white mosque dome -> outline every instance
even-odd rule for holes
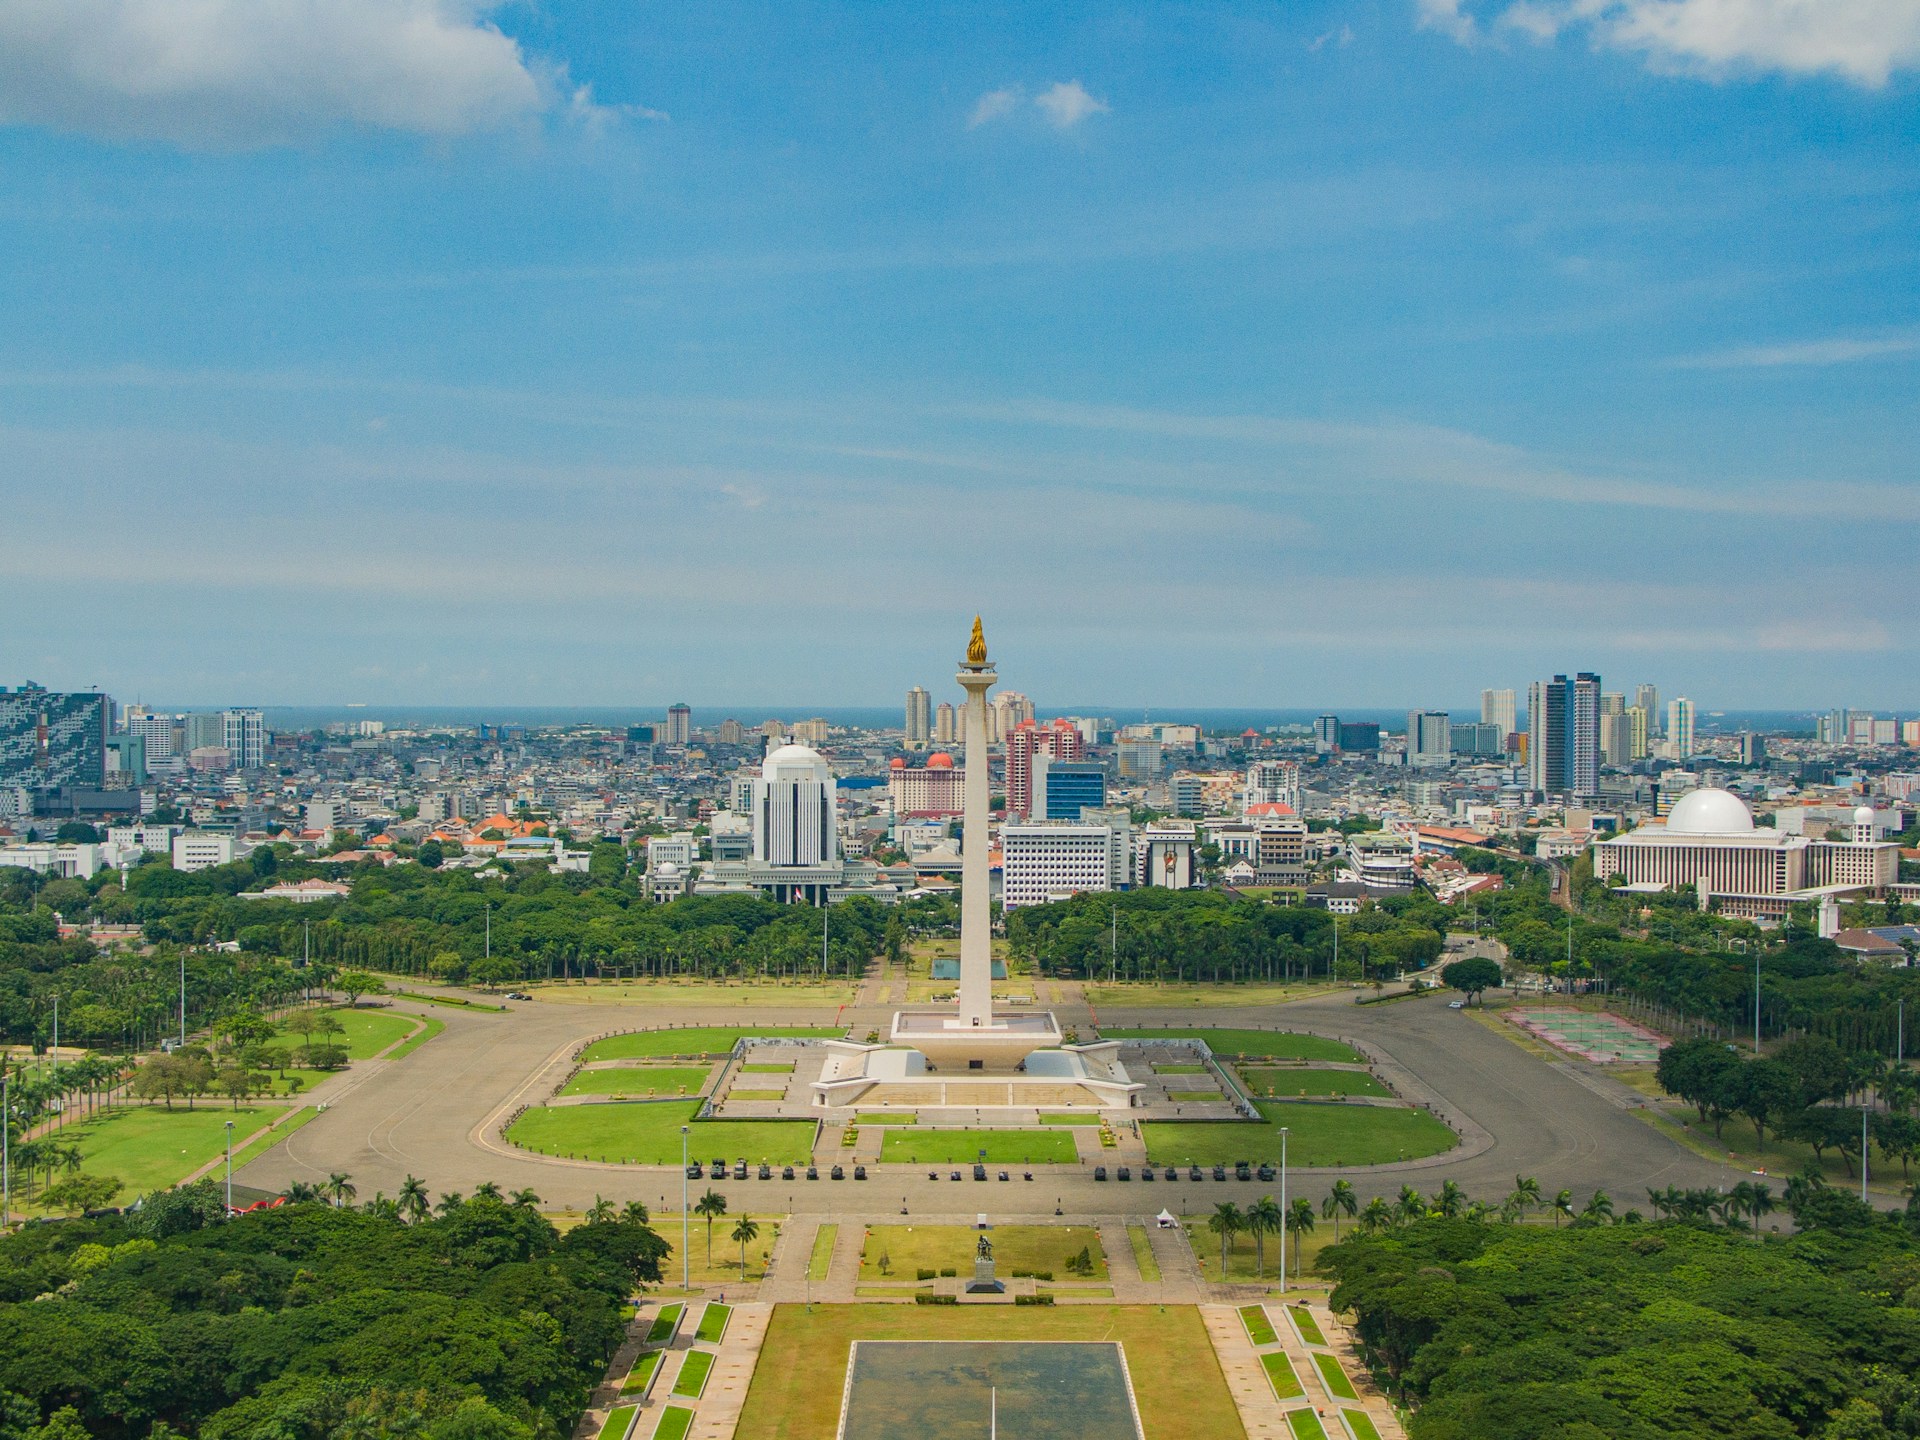
[[[1713,836],[1748,833],[1755,829],[1752,814],[1740,797],[1725,789],[1706,787],[1690,791],[1677,802],[1667,818],[1666,827],[1669,833]]]
[[[809,778],[824,780],[830,777],[830,768],[819,752],[805,745],[790,742],[768,753],[763,765],[763,778],[767,780]]]
[[[1855,825],[1872,825],[1875,821],[1875,813],[1872,807],[1863,805],[1855,809],[1853,817]]]

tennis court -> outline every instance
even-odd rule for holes
[[[1561,1050],[1596,1063],[1654,1065],[1668,1041],[1654,1033],[1612,1014],[1553,1007],[1538,1007],[1513,1014],[1514,1023],[1532,1035]]]

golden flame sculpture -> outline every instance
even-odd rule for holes
[[[984,666],[987,661],[987,649],[980,616],[976,615],[967,652],[967,664],[974,666]]]

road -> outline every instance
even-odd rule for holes
[[[1349,1178],[1361,1200],[1455,1180],[1471,1197],[1498,1203],[1519,1174],[1534,1177],[1549,1195],[1565,1187],[1581,1200],[1603,1187],[1622,1209],[1644,1202],[1646,1188],[1731,1185],[1745,1173],[1704,1161],[1629,1114],[1631,1092],[1577,1062],[1547,1063],[1437,997],[1360,1007],[1348,992],[1334,992],[1284,1006],[1253,1009],[1109,1010],[1104,1018],[1115,1026],[1189,1025],[1282,1027],[1355,1040],[1385,1058],[1396,1079],[1464,1132],[1469,1141],[1453,1154],[1401,1165],[1299,1172],[1296,1192],[1318,1197],[1335,1178]],[[236,1174],[236,1182],[274,1191],[300,1179],[318,1183],[337,1170],[353,1176],[360,1198],[396,1193],[407,1175],[420,1176],[434,1193],[466,1191],[489,1179],[508,1191],[531,1187],[549,1207],[583,1208],[599,1196],[677,1209],[682,1177],[673,1169],[564,1161],[512,1148],[499,1139],[498,1127],[518,1106],[542,1100],[576,1045],[599,1034],[666,1023],[742,1025],[742,1011],[535,1003],[500,1014],[432,1008],[446,1032],[400,1061],[363,1061],[326,1089],[327,1111]],[[1000,1215],[1122,1215],[1209,1208],[1220,1199],[1244,1202],[1277,1188],[1255,1182],[1099,1183],[1083,1167],[1037,1167],[1034,1182],[930,1181],[921,1167],[871,1165],[869,1182],[700,1182],[761,1213],[908,1212],[970,1216],[984,1209]],[[832,1012],[773,1008],[752,1014],[761,1025],[831,1023]],[[1084,1011],[1062,1005],[1062,1023],[1084,1023]],[[864,1012],[842,1017],[857,1028],[873,1022]]]

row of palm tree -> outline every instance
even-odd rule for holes
[[[727,1197],[709,1188],[692,1207],[693,1213],[705,1219],[707,1228],[707,1264],[712,1264],[713,1226],[716,1220],[724,1216],[728,1210]],[[743,1282],[747,1273],[746,1246],[759,1236],[759,1226],[750,1216],[743,1215],[738,1218],[730,1238],[741,1246],[740,1265]]]

